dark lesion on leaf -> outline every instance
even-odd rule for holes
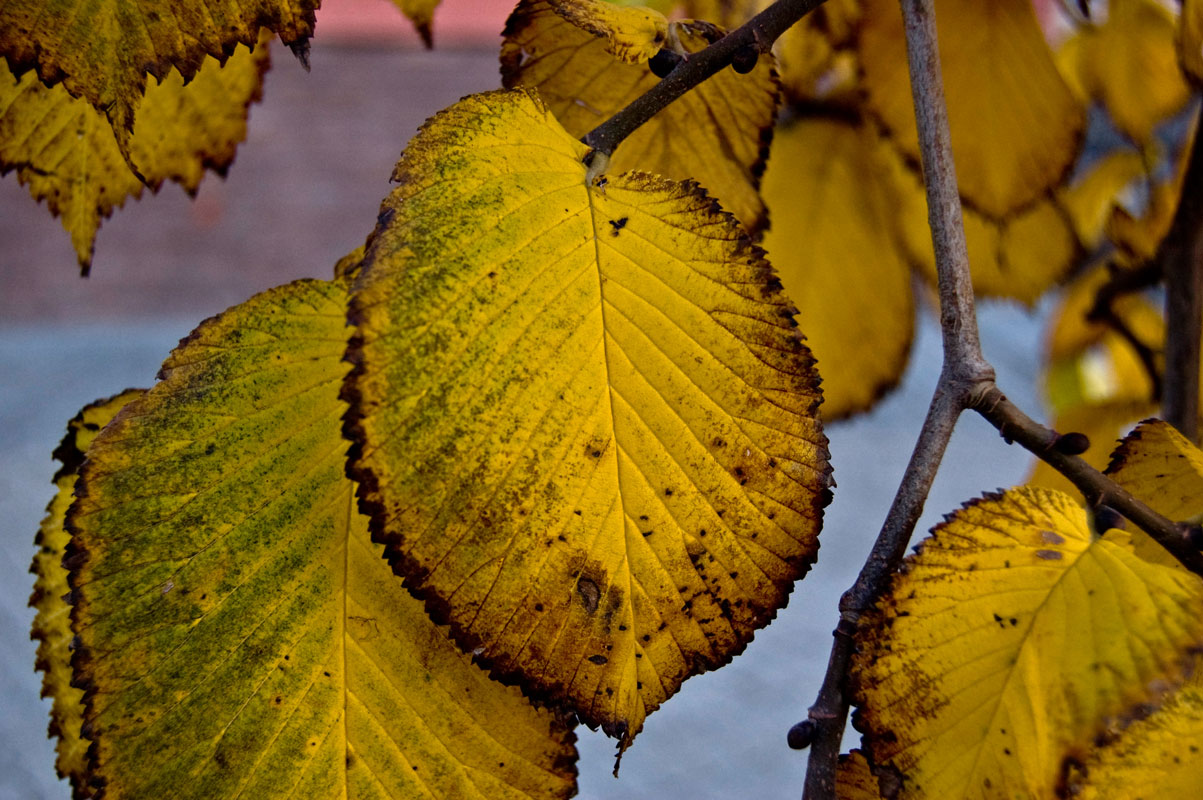
[[[629,217],[623,217],[609,221],[609,223],[612,228],[611,235],[617,237],[620,231],[625,227],[629,220]]]

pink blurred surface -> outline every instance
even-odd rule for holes
[[[405,42],[419,48],[423,44],[412,25],[391,0],[325,0],[318,12],[315,39],[363,42]],[[490,45],[498,41],[506,18],[515,5],[515,0],[443,0],[436,10],[432,27],[435,46],[472,47]]]

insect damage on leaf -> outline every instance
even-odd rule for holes
[[[829,498],[826,442],[816,418],[819,395],[812,362],[770,268],[742,230],[694,185],[637,173],[608,176],[604,191],[584,182],[586,148],[527,90],[470,96],[428,121],[396,165],[396,188],[365,254],[349,313],[357,329],[348,353],[355,367],[346,384],[351,461],[377,539],[437,619],[448,621],[457,640],[496,675],[574,711],[581,719],[629,742],[650,714],[690,675],[725,664],[770,619],[814,557],[821,510]]]

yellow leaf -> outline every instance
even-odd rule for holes
[[[860,750],[854,750],[849,753],[839,755],[836,777],[836,797],[840,800],[878,800],[881,796],[877,779],[871,772],[868,761]]]
[[[1199,522],[1203,514],[1203,452],[1183,436],[1170,424],[1161,420],[1151,419],[1143,422],[1116,449],[1107,472],[1116,482],[1141,499],[1159,513],[1173,520]]]
[[[1186,76],[1197,86],[1203,82],[1203,2],[1199,0],[1183,0],[1177,40],[1180,64]]]
[[[1111,452],[1119,441],[1140,420],[1157,412],[1157,405],[1152,401],[1119,400],[1084,402],[1055,413],[1050,424],[1059,433],[1078,432],[1088,437],[1091,447],[1079,457],[1100,472],[1106,468]],[[1023,482],[1028,485],[1054,489],[1080,498],[1079,490],[1059,472],[1041,460],[1033,458],[1032,471]]]
[[[581,719],[627,741],[686,677],[727,663],[772,616],[814,557],[822,508],[829,498],[826,441],[816,417],[819,394],[811,360],[771,269],[737,224],[692,185],[638,173],[606,177],[586,187],[585,148],[531,92],[511,91],[470,96],[434,117],[408,146],[393,175],[400,185],[383,204],[381,222],[369,243],[349,313],[359,330],[350,347],[352,467],[377,538],[436,618],[450,621],[454,637],[499,676],[522,683],[533,695],[571,706]]]
[[[1196,677],[1145,718],[1139,718],[1127,725],[1118,736],[1104,746],[1092,748],[1083,761],[1070,761],[1066,783],[1067,796],[1088,800],[1103,798],[1186,798],[1203,796],[1203,762],[1200,758],[1200,742],[1203,738],[1203,686]]]
[[[1065,44],[1058,58],[1062,68],[1085,96],[1102,104],[1119,130],[1141,146],[1151,145],[1154,126],[1184,107],[1190,93],[1180,70],[1175,42],[1175,20],[1170,11],[1157,0],[1109,0],[1106,22],[1100,25],[1088,24],[1072,39]]]
[[[787,292],[799,307],[798,317],[820,366],[825,397],[824,416],[831,420],[867,409],[898,381],[907,362],[914,331],[914,301],[909,264],[900,250],[896,195],[886,173],[888,155],[872,130],[835,119],[808,116],[777,131],[763,189],[774,223],[764,243]]]
[[[991,2],[936,1],[939,43],[957,173],[963,198],[987,217],[1000,220],[1049,193],[1065,179],[1076,158],[1085,124],[1084,110],[1059,75],[1029,0],[995,0]],[[868,105],[880,117],[908,158],[917,163],[919,154],[900,13],[896,0],[865,0],[859,50]]]
[[[15,169],[19,180],[60,219],[71,237],[83,274],[90,270],[96,233],[102,220],[124,205],[127,197],[140,198],[144,184],[130,168],[132,162],[150,189],[157,191],[165,180],[173,180],[194,194],[207,168],[223,174],[234,159],[236,145],[245,137],[248,105],[259,99],[263,76],[270,63],[267,32],[252,53],[241,45],[223,66],[211,58],[188,85],[175,70],[160,83],[150,78],[129,143],[129,164],[123,156],[109,122],[84,100],[72,98],[62,86],[45,88],[32,71],[17,80],[0,60],[0,172]]]
[[[1083,243],[1087,250],[1094,251],[1102,244],[1105,225],[1122,192],[1133,183],[1146,175],[1145,164],[1140,155],[1132,150],[1124,149],[1111,152],[1090,167],[1069,186],[1058,193],[1061,204],[1068,215],[1078,239]]]
[[[428,49],[433,46],[432,27],[434,12],[442,0],[393,0],[394,3],[413,24]]]
[[[106,115],[123,150],[134,122],[134,114],[146,88],[148,75],[164,80],[174,66],[186,82],[196,74],[208,56],[224,62],[236,45],[254,46],[262,27],[268,28],[297,51],[307,48],[318,0],[232,0],[224,3],[190,0],[180,2],[113,0],[13,0],[0,6],[0,52],[18,78],[32,69],[49,85],[61,83],[73,97],[81,97]]]
[[[1053,315],[1047,339],[1048,360],[1052,363],[1079,358],[1090,348],[1103,343],[1105,348],[1110,349],[1120,344],[1112,328],[1102,323],[1092,321],[1087,317],[1097,300],[1099,292],[1112,277],[1111,271],[1102,265],[1096,265],[1069,284],[1059,305]],[[1159,348],[1164,337],[1164,324],[1159,310],[1138,292],[1115,297],[1111,310],[1149,347]],[[1109,388],[1090,392],[1091,399],[1109,399],[1122,394],[1127,397],[1145,398],[1150,396],[1150,385],[1146,379],[1141,383],[1138,375],[1122,367],[1109,369],[1107,374],[1101,378]],[[1126,364],[1138,364],[1129,348],[1127,355],[1109,354],[1108,362],[1123,358]],[[1078,402],[1082,395],[1078,394],[1063,401],[1053,398],[1055,406]],[[1097,387],[1099,379],[1090,379]]]
[[[664,46],[668,35],[668,21],[660,12],[641,6],[617,6],[602,0],[550,0],[550,6],[559,15],[581,30],[605,40],[605,52],[627,64],[641,64],[646,62]],[[521,13],[521,2],[514,13]]]
[[[830,101],[834,93],[851,88],[858,70],[848,59],[861,14],[860,0],[827,0],[824,4],[812,10],[779,38],[774,48],[784,89],[789,97],[796,102],[821,99]],[[709,21],[728,29],[735,28],[772,4],[772,0],[689,0],[681,4],[685,16]]]
[[[50,503],[35,540],[38,549],[30,570],[37,577],[29,604],[37,611],[30,636],[39,641],[36,668],[43,672],[42,696],[53,698],[49,735],[58,739],[56,769],[60,777],[70,779],[76,797],[91,797],[94,789],[87,782],[87,741],[80,736],[83,719],[83,691],[72,686],[70,608],[65,598],[69,591],[68,574],[62,563],[71,536],[63,526],[80,467],[91,441],[124,405],[143,394],[143,390],[127,390],[116,396],[90,404],[68,423],[67,434],[53,454],[63,465],[55,476],[57,493]]]
[[[556,716],[534,710],[517,689],[492,682],[427,617],[368,538],[367,520],[357,512],[339,425],[347,406],[337,398],[344,372],[346,282],[301,281],[258,296],[202,324],[165,362],[160,383],[128,406],[91,445],[69,521],[77,553],[70,580],[77,590],[72,620],[80,643],[76,678],[88,684],[86,722],[95,745],[90,764],[109,797],[263,798],[295,796],[510,798],[567,797],[575,790],[573,733]]]
[[[963,220],[974,290],[979,296],[1010,298],[1029,305],[1069,273],[1082,256],[1082,249],[1076,237],[1068,213],[1052,198],[1043,198],[1004,220],[992,220],[967,205],[963,210]],[[919,266],[922,275],[934,286],[937,278],[925,194],[920,175],[895,152],[890,157],[882,156],[890,163],[889,174],[894,183],[898,202],[896,213],[904,235],[903,241],[911,260]]]
[[[636,131],[616,149],[609,166],[612,172],[639,169],[679,180],[697,180],[754,233],[766,224],[765,210],[758,191],[774,121],[779,92],[772,59],[764,55],[751,73],[742,76],[727,68],[677,100]],[[606,54],[606,41],[562,19],[548,1],[523,0],[508,19],[501,55],[504,86],[533,86],[571,135],[581,137],[659,82],[645,64],[628,65]],[[721,36],[722,31],[706,23],[674,22],[668,28],[667,43],[686,52],[696,52]]]
[[[1065,756],[1083,754],[1110,719],[1149,698],[1155,684],[1166,688],[1182,680],[1189,654],[1203,642],[1203,582],[1185,571],[1147,563],[1133,553],[1126,534],[1116,530],[1094,540],[1088,529],[1085,511],[1066,494],[1023,487],[971,503],[939,526],[907,563],[876,612],[864,621],[853,677],[872,761],[898,769],[903,775],[902,797],[1049,797],[1054,792]]]

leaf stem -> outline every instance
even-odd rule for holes
[[[784,32],[808,13],[823,4],[824,0],[779,0],[738,28],[702,50],[682,58],[668,75],[648,91],[585,135],[581,140],[595,151],[608,156],[633,132],[676,99],[732,63],[735,54],[752,49],[758,53],[767,53]]]
[[[1197,116],[1193,143],[1188,155],[1189,161],[1174,219],[1157,255],[1166,283],[1166,314],[1167,334],[1163,408],[1166,419],[1191,441],[1198,441],[1200,354],[1200,337],[1203,326],[1203,136],[1198,129],[1203,117],[1202,109]]]

